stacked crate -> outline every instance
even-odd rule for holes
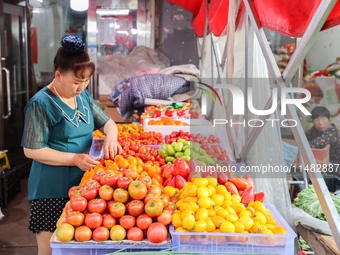
[[[17,167],[10,169],[4,169],[0,167],[0,202],[1,208],[7,208],[9,202],[21,191],[20,178],[19,170]]]

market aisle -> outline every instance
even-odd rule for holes
[[[8,204],[8,208],[2,211],[5,215],[5,218],[0,221],[0,255],[37,255],[37,245],[35,235],[28,231],[27,229],[29,218],[29,207],[27,197],[27,176],[24,176],[21,180],[21,192],[17,194],[13,200]]]

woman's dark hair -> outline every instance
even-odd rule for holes
[[[312,110],[311,115],[312,113],[312,120],[313,120],[321,116],[324,116],[328,118],[329,120],[330,116],[330,113],[328,109],[324,107],[316,107]]]
[[[60,72],[64,72],[73,71],[74,75],[79,78],[85,78],[85,74],[86,70],[91,69],[91,76],[95,70],[95,65],[90,59],[89,55],[84,49],[85,44],[83,43],[81,39],[75,36],[67,36],[62,39],[61,43],[62,47],[59,48],[56,55],[54,59],[54,71],[59,70]]]

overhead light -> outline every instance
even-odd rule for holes
[[[86,11],[88,9],[89,5],[89,0],[70,0],[70,5],[71,9],[75,10],[76,11]]]
[[[43,3],[43,0],[37,0],[38,2]]]
[[[98,15],[116,15],[114,16],[123,15],[128,15],[129,13],[129,9],[111,9],[107,8],[105,9],[97,9],[96,12]]]

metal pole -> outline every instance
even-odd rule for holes
[[[296,52],[291,60],[292,62],[290,65],[288,70],[286,69],[283,76],[287,78],[286,85],[283,81],[282,76],[278,77],[279,70],[278,69],[272,54],[268,54],[267,48],[268,44],[265,44],[262,40],[263,36],[260,34],[264,32],[258,28],[260,28],[259,20],[255,18],[256,13],[252,1],[244,0],[247,12],[255,29],[255,33],[259,41],[272,77],[277,78],[277,86],[279,90],[282,87],[286,86],[294,75],[299,65],[304,58],[310,48],[312,43],[317,35],[337,0],[325,0],[321,2],[300,43]],[[320,172],[312,171],[308,171],[311,180],[329,225],[338,248],[340,248],[340,220],[339,216],[324,180]],[[292,128],[292,131],[300,152],[304,161],[308,167],[312,166],[317,167],[317,163],[308,142],[301,125],[294,106],[292,105],[287,105],[287,118],[296,120],[299,124]]]

